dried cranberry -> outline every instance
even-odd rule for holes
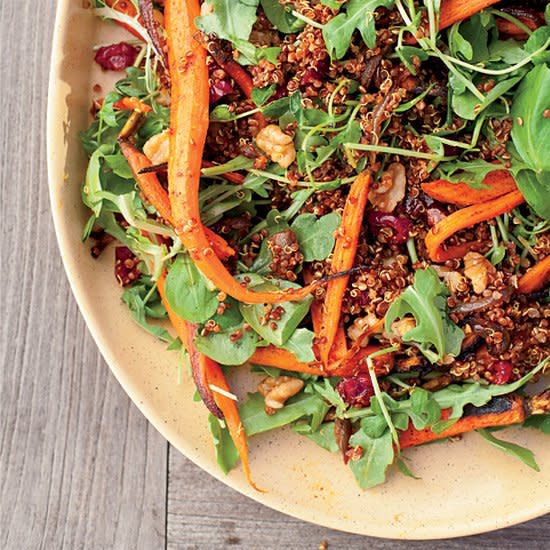
[[[117,279],[122,286],[128,286],[138,279],[141,274],[138,267],[139,265],[139,259],[133,254],[131,250],[123,246],[115,247],[115,275]]]
[[[369,406],[371,398],[374,394],[374,390],[372,384],[370,376],[368,373],[361,373],[353,377],[345,377],[337,384],[336,389],[346,403],[347,404],[354,407],[360,408]]]
[[[95,61],[105,70],[121,71],[132,65],[135,61],[140,50],[124,42],[121,43],[99,48],[95,56]]]
[[[271,96],[270,101],[272,101],[283,98],[288,96],[288,90],[285,84],[282,84],[277,87],[273,95]]]
[[[403,244],[409,239],[409,232],[411,224],[408,218],[401,216],[396,216],[372,209],[368,211],[367,222],[371,233],[377,237],[381,229],[386,227],[393,229],[393,235],[390,240],[395,244]]]
[[[304,86],[313,82],[323,82],[323,76],[318,70],[311,68],[308,69],[306,69],[300,81],[300,85]]]
[[[509,361],[505,360],[501,360],[495,362],[490,366],[489,371],[491,375],[491,381],[493,384],[500,385],[508,383],[511,377],[513,368],[513,364]]]
[[[213,82],[209,90],[209,98],[210,104],[215,103],[225,96],[232,93],[234,89],[230,81],[228,80],[219,80]]]

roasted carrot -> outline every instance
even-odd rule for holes
[[[230,182],[239,185],[244,183],[245,178],[242,174],[235,172],[226,172],[219,175],[226,179]],[[202,167],[205,168],[216,166],[213,162],[202,159]]]
[[[418,446],[433,441],[462,434],[467,432],[489,427],[500,426],[506,426],[523,422],[526,416],[524,405],[524,401],[522,397],[516,395],[499,399],[505,399],[509,400],[506,410],[498,412],[489,412],[485,413],[481,410],[475,414],[463,417],[456,421],[452,426],[440,433],[435,433],[429,428],[417,430],[411,422],[407,430],[399,432],[399,441],[401,449],[409,447]],[[452,409],[444,409],[442,412],[442,420],[446,420],[450,418]]]
[[[518,292],[525,294],[537,291],[550,284],[550,256],[548,256],[531,267],[519,280],[518,287]]]
[[[311,363],[299,362],[291,352],[274,346],[268,346],[256,349],[249,362],[260,365],[274,367],[293,372],[298,372],[326,377],[341,376],[352,376],[362,372],[367,372],[368,368],[366,364],[362,359],[371,354],[381,349],[380,346],[368,346],[362,349],[360,353],[356,356],[356,362],[349,359],[345,362],[341,360],[336,361],[325,369],[322,364],[317,362]],[[393,358],[391,354],[387,354],[374,359],[374,364],[377,375],[381,376],[386,375],[389,371],[388,364],[390,360],[393,365]]]
[[[137,111],[141,113],[147,113],[152,111],[152,107],[144,103],[136,97],[124,97],[117,101],[113,105],[114,109],[123,110],[132,110]]]
[[[200,219],[199,189],[201,162],[209,120],[209,93],[208,70],[206,64],[206,51],[194,37],[198,32],[193,20],[200,14],[199,0],[167,0],[165,13],[171,81],[171,119],[170,150],[168,167],[169,183],[169,193],[175,229],[195,264],[217,288],[241,302],[250,303],[274,303],[292,300],[300,300],[309,295],[316,285],[312,284],[300,289],[290,289],[268,292],[255,292],[238,283],[212,250]]]
[[[425,242],[431,260],[435,262],[444,262],[448,260],[464,256],[477,243],[469,242],[443,249],[442,244],[451,236],[459,231],[484,221],[492,219],[498,215],[505,213],[522,204],[525,200],[520,191],[516,190],[493,200],[463,208],[446,217],[434,226],[426,235]]]
[[[248,442],[244,427],[240,418],[237,402],[233,399],[215,390],[218,388],[226,392],[231,393],[231,389],[219,364],[214,361],[207,358],[206,373],[209,386],[213,389],[213,393],[216,404],[222,412],[227,427],[239,454],[245,475],[248,482],[253,488],[260,492],[266,492],[256,486],[251,477],[251,474],[248,457]]]
[[[194,381],[198,391],[203,401],[211,413],[220,418],[224,417],[214,398],[207,378],[207,370],[209,366],[210,359],[197,351],[193,343],[196,330],[196,326],[180,317],[171,308],[166,297],[165,288],[165,281],[166,275],[163,273],[159,278],[157,282],[157,288],[163,304],[167,312],[170,321],[188,354],[191,365],[191,369]]]
[[[455,183],[440,179],[422,184],[422,190],[431,197],[443,203],[464,206],[486,202],[518,189],[512,175],[506,170],[495,170],[487,175],[483,181],[483,188],[479,189],[475,189],[463,182]]]
[[[162,218],[172,225],[174,225],[172,217],[170,201],[167,192],[160,183],[157,176],[154,172],[142,172],[143,168],[148,168],[152,166],[151,162],[144,154],[140,152],[130,143],[124,140],[120,140],[119,145],[122,153],[126,159],[131,169],[140,190],[147,201],[152,204]],[[236,254],[235,250],[229,246],[225,239],[205,226],[204,230],[209,242],[218,258],[224,260]]]
[[[362,172],[351,185],[345,204],[341,224],[336,239],[331,267],[333,273],[347,271],[353,267],[365,208],[372,179],[370,172]],[[321,361],[327,366],[329,360],[329,355],[339,329],[343,297],[349,280],[349,276],[343,276],[329,282],[327,286],[320,325],[319,338],[319,345]]]
[[[444,29],[459,21],[463,20],[496,3],[501,0],[442,0],[440,11],[439,28]]]
[[[331,351],[331,357],[337,360],[342,358],[347,352],[347,341],[344,327],[342,322],[340,321]],[[318,338],[321,332],[322,320],[322,305],[319,301],[315,300],[311,304],[310,313],[315,334]],[[304,268],[303,273],[305,283],[310,283],[315,279],[308,268]]]

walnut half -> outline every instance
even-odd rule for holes
[[[256,143],[259,149],[265,152],[270,157],[272,161],[277,163],[283,168],[288,168],[296,158],[296,153],[292,137],[286,134],[276,124],[269,124],[258,132],[256,139]]]
[[[258,390],[264,397],[266,414],[274,414],[276,410],[281,409],[289,398],[301,391],[304,385],[303,381],[297,378],[286,376],[280,376],[276,378],[270,377],[265,378],[258,386]]]

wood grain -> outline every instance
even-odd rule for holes
[[[157,550],[228,549],[315,549],[326,539],[331,550],[424,548],[430,550],[444,547],[442,542],[412,543],[379,540],[336,532],[282,515],[236,493],[193,465],[174,449],[168,451],[166,442],[150,427],[113,378],[90,337],[71,294],[60,261],[49,210],[46,175],[45,118],[47,79],[55,1],[4,0],[0,1],[0,73],[2,77],[2,109],[0,117],[0,212],[3,321],[0,330],[1,382],[0,419],[0,548],[8,550],[65,549]],[[478,537],[445,541],[444,546],[452,550],[474,547],[481,549],[544,548],[550,538],[550,515],[530,523]]]
[[[0,37],[2,85],[4,89],[0,130],[2,251],[2,291],[3,319],[1,323],[2,376],[0,462],[0,549],[155,549],[164,547],[167,444],[131,403],[108,370],[86,328],[72,296],[63,271],[50,217],[46,173],[45,114],[54,2],[3,0],[0,4],[1,33]]]

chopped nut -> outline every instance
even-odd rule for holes
[[[258,386],[258,390],[264,397],[266,412],[271,415],[277,410],[283,408],[286,400],[299,392],[304,387],[304,382],[297,378],[286,376],[280,376],[276,378],[270,377],[265,378]]]
[[[273,162],[277,163],[283,168],[288,168],[296,158],[296,153],[292,137],[286,134],[276,124],[270,124],[258,132],[256,139],[257,146],[269,156]]]
[[[416,327],[416,322],[414,318],[410,317],[404,317],[404,318],[393,322],[391,326],[392,333],[401,339],[405,334]]]
[[[359,317],[355,318],[353,324],[348,328],[347,332],[349,338],[353,341],[357,340],[365,331],[365,330],[374,325],[379,321],[378,317],[371,312],[369,312],[367,316],[363,317]]]
[[[400,163],[395,162],[389,165],[388,169],[382,175],[381,180],[376,187],[371,190],[369,194],[369,199],[374,206],[379,210],[386,213],[392,212],[400,201],[405,197],[406,181],[405,167]]]
[[[464,258],[464,274],[472,283],[473,289],[475,293],[480,294],[487,288],[489,274],[494,274],[496,270],[494,266],[482,255],[476,252],[468,252]]]
[[[468,286],[465,277],[457,271],[454,271],[439,265],[434,265],[433,267],[437,272],[438,274],[443,280],[451,293],[463,292],[467,290]]]
[[[527,403],[530,414],[545,414],[550,412],[550,388],[541,393],[528,398]]]
[[[143,150],[144,154],[149,158],[153,165],[156,165],[168,162],[169,152],[169,130],[164,130],[164,131],[151,137],[144,145]]]

